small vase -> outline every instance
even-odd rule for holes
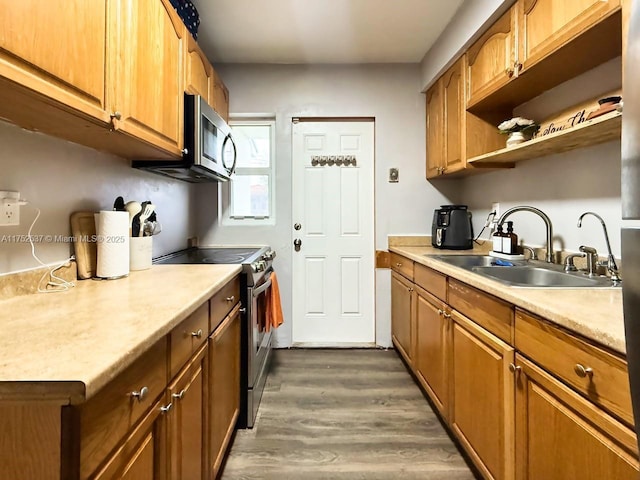
[[[520,131],[515,131],[517,132],[511,132],[508,136],[506,143],[506,147],[511,147],[517,145],[526,141],[527,139],[524,134]]]

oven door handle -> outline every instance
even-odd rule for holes
[[[255,298],[262,294],[265,291],[272,285],[271,274],[270,274],[268,280],[263,284],[259,287],[253,290],[253,297]]]

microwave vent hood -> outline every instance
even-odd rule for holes
[[[197,166],[188,161],[184,162],[150,161],[132,161],[132,167],[138,169],[191,183],[210,183],[226,181],[230,179],[218,175],[214,172]]]

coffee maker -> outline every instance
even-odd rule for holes
[[[472,249],[473,245],[473,230],[471,220],[471,213],[466,205],[443,205],[434,211],[432,226],[432,246],[442,249],[452,249],[457,250]]]

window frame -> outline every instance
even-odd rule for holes
[[[244,116],[230,116],[229,123],[230,127],[246,125],[247,126],[270,126],[270,167],[262,167],[236,168],[234,174],[229,182],[224,182],[219,190],[219,215],[222,225],[243,226],[270,225],[275,225],[276,219],[276,211],[275,204],[276,194],[275,190],[276,164],[276,137],[275,133],[276,125],[276,119],[273,117],[242,115]],[[246,175],[267,175],[268,179],[269,199],[268,198],[270,215],[266,217],[244,216],[231,216],[230,213],[232,209],[232,185],[233,179],[237,174]]]

